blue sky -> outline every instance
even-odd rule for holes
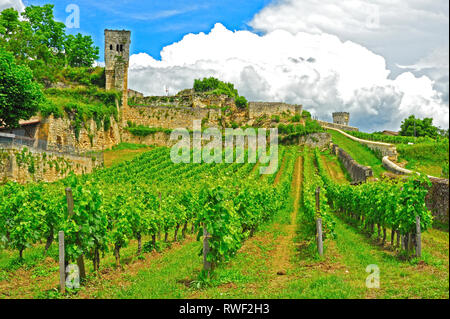
[[[158,59],[160,58],[160,52],[163,47],[181,40],[185,34],[191,33],[208,32],[218,21],[231,30],[244,30],[249,29],[247,24],[255,14],[268,4],[271,0],[187,0],[173,0],[169,1],[153,0],[98,1],[86,0],[60,0],[56,1],[42,0],[25,0],[24,5],[40,5],[51,3],[55,5],[55,15],[58,20],[64,22],[69,14],[65,8],[70,4],[77,4],[80,9],[80,29],[68,29],[67,33],[81,33],[91,35],[96,43],[100,48],[100,61],[103,61],[103,29],[123,29],[132,30],[132,42],[131,53],[145,52]]]

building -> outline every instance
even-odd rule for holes
[[[348,126],[349,124],[350,113],[346,112],[336,112],[332,114],[333,118],[333,123],[336,124]]]
[[[105,30],[105,62],[106,90],[115,90],[123,92],[123,106],[126,106],[128,102],[128,74],[130,50],[131,38],[131,32],[124,30]]]
[[[34,117],[28,120],[23,120],[19,121],[19,127],[15,128],[12,128],[0,127],[0,133],[13,134],[16,136],[28,138],[32,138],[32,139],[36,138],[37,132],[41,123],[40,119],[36,117]]]

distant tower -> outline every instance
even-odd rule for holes
[[[348,112],[336,112],[332,114],[333,118],[333,123],[347,126],[349,125],[349,121],[350,115]]]
[[[127,107],[128,103],[128,73],[130,49],[131,37],[131,32],[124,30],[105,30],[105,62],[106,84],[106,90],[115,90],[123,92],[123,108]]]

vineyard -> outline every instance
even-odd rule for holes
[[[336,159],[319,150],[301,146],[279,146],[279,170],[271,175],[259,175],[260,163],[206,164],[173,164],[170,158],[170,148],[154,147],[130,159],[86,175],[69,177],[54,183],[34,183],[25,185],[9,182],[0,187],[0,298],[247,298],[251,297],[292,298],[419,298],[423,297],[448,298],[448,234],[432,229],[432,217],[424,202],[429,181],[423,177],[394,181],[387,180],[355,186],[341,180],[346,176]],[[58,289],[58,234],[64,232],[66,264],[79,264],[82,281],[81,288],[61,294]],[[381,289],[371,290],[365,287],[366,266],[375,264],[386,272]],[[417,216],[419,217],[423,240],[421,257],[415,257]],[[316,250],[317,235],[316,222],[320,218],[322,225],[324,253],[321,257]],[[71,207],[69,197],[74,199]]]

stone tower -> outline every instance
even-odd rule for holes
[[[347,126],[349,125],[349,121],[350,115],[348,112],[336,112],[332,114],[333,118],[333,123]]]
[[[128,104],[128,73],[130,49],[131,37],[131,32],[124,30],[105,30],[105,64],[106,86],[106,90],[115,90],[123,92],[122,105],[125,109]]]

